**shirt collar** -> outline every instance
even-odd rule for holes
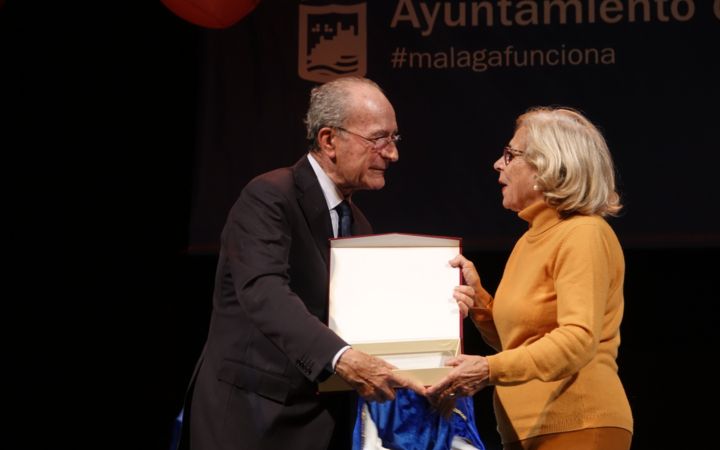
[[[329,210],[333,210],[336,206],[344,200],[344,199],[340,191],[334,183],[325,172],[312,154],[309,152],[307,156],[311,166],[317,177],[327,204]]]

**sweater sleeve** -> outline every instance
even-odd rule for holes
[[[486,308],[476,307],[470,308],[469,315],[475,326],[479,330],[484,341],[494,349],[497,351],[501,351],[501,344],[499,336],[493,320],[492,311],[493,299],[488,304]]]
[[[575,374],[592,359],[597,349],[610,285],[609,269],[611,261],[610,252],[604,235],[598,224],[582,223],[570,230],[560,244],[551,272],[552,280],[557,298],[557,327],[535,341],[488,357],[491,383],[501,385],[514,384],[534,379],[545,381],[557,380]]]

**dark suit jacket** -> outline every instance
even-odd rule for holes
[[[329,375],[332,358],[346,343],[327,328],[329,239],[332,235],[331,221],[323,192],[306,156],[292,167],[279,169],[258,176],[245,187],[229,214],[222,236],[214,290],[212,315],[208,338],[191,385],[186,411],[190,429],[182,435],[185,446],[189,437],[192,450],[239,449],[327,449],[336,419],[325,394],[317,394],[317,381]],[[353,205],[354,222],[353,234],[370,234],[372,230],[364,215]]]

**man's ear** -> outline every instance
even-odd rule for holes
[[[321,151],[327,155],[330,159],[334,160],[336,155],[336,145],[335,141],[336,135],[331,127],[323,127],[318,131],[317,138],[318,145]]]

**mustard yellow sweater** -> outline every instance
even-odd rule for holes
[[[629,403],[617,373],[616,359],[620,340],[619,328],[623,314],[624,257],[616,236],[605,220],[598,216],[575,216],[561,221],[554,209],[539,201],[521,211],[518,216],[529,222],[529,229],[518,241],[509,258],[495,297],[486,308],[472,308],[471,317],[485,340],[499,352],[488,357],[491,384],[495,385],[494,408],[503,444],[539,435],[597,427],[620,427],[632,432],[633,421]]]

